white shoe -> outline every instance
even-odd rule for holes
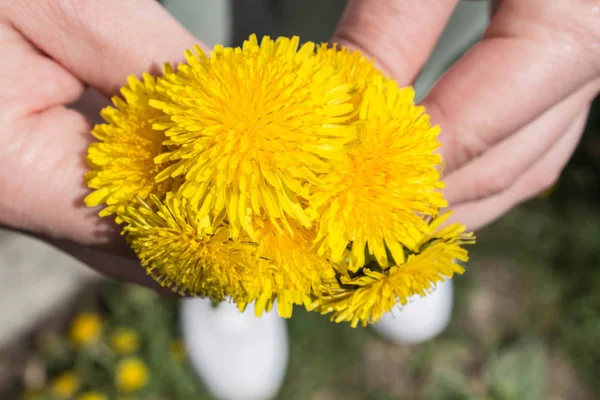
[[[215,397],[221,400],[266,400],[275,396],[283,383],[288,361],[288,340],[285,322],[274,311],[263,314],[260,318],[255,316],[253,304],[250,304],[242,314],[233,303],[223,302],[214,308],[209,299],[192,298],[181,300],[180,311],[183,339],[191,364],[205,384]]]
[[[392,312],[384,314],[378,322],[372,325],[373,329],[388,340],[404,344],[417,344],[432,339],[441,333],[447,326],[451,318],[453,303],[453,281],[449,279],[437,284],[435,290],[425,297],[415,296],[403,307],[398,306]]]

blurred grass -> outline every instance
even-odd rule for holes
[[[454,318],[448,330],[440,338],[420,346],[399,346],[385,341],[369,330],[330,323],[327,318],[298,309],[288,324],[291,340],[290,366],[279,399],[387,399],[478,400],[593,399],[600,386],[600,290],[600,207],[598,203],[600,155],[600,104],[597,100],[582,142],[555,189],[548,197],[535,199],[515,209],[499,221],[479,233],[478,245],[472,247],[472,260],[465,275],[456,279],[457,297]],[[78,311],[93,311],[105,316],[105,335],[120,327],[132,327],[140,336],[142,345],[138,354],[147,364],[151,375],[150,383],[132,399],[210,399],[186,361],[175,359],[168,349],[178,337],[176,301],[163,299],[144,289],[109,282],[97,294],[85,295],[78,303]],[[58,373],[74,367],[88,388],[98,389],[115,399],[114,367],[120,356],[105,345],[94,350],[77,350],[66,340],[66,325],[62,331],[38,332],[36,347],[31,357],[44,372],[43,386]],[[31,379],[22,385],[22,391],[33,391]]]

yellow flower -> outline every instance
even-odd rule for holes
[[[181,361],[185,359],[186,357],[186,352],[185,347],[181,339],[177,339],[172,341],[169,347],[169,353],[171,357],[172,358],[177,361]]]
[[[128,358],[119,362],[116,368],[115,381],[116,388],[125,393],[129,393],[137,391],[143,388],[147,384],[149,377],[149,372],[145,363],[140,358]]]
[[[276,300],[279,315],[286,318],[292,317],[293,305],[310,305],[310,294],[314,285],[319,283],[321,275],[331,268],[331,263],[326,259],[317,255],[313,248],[313,244],[315,237],[315,231],[300,227],[295,224],[290,224],[291,233],[279,233],[274,225],[268,221],[262,221],[263,223],[258,230],[261,241],[257,244],[254,254],[256,262],[252,269],[252,273],[246,285],[248,296],[247,302],[240,299],[234,299],[242,310],[247,303],[256,299],[255,308],[256,315],[260,316],[264,310],[270,310]]]
[[[253,301],[258,315],[276,305],[280,316],[291,317],[294,304],[332,314],[336,321],[371,323],[410,295],[426,292],[437,280],[463,270],[457,263],[467,259],[461,245],[473,242],[472,237],[455,228],[435,233],[438,211],[447,205],[441,191],[441,156],[437,154],[439,127],[432,126],[423,107],[415,105],[413,88],[399,88],[395,82],[382,74],[367,57],[343,47],[303,43],[297,37],[259,40],[253,35],[239,48],[216,46],[208,56],[197,47],[185,53],[187,62],[174,69],[167,65],[160,79],[145,74],[141,82],[132,77],[113,107],[103,111],[107,123],[93,129],[99,141],[91,146],[87,157],[92,170],[86,177],[89,186],[96,190],[85,199],[89,206],[105,205],[101,215],[115,213],[128,242],[151,277],[178,293],[234,301],[241,310]]]
[[[80,386],[80,380],[74,372],[66,372],[61,375],[57,377],[51,382],[50,389],[50,393],[54,398],[59,399],[71,399]]]
[[[246,294],[243,283],[249,273],[250,264],[249,255],[255,246],[251,243],[235,242],[230,239],[229,227],[223,222],[223,214],[211,221],[209,218],[199,219],[196,209],[190,205],[188,199],[181,199],[168,192],[164,203],[152,194],[148,203],[142,202],[141,206],[127,208],[123,217],[127,224],[125,230],[129,242],[149,274],[155,278],[160,284],[184,295],[208,296],[222,301],[226,295],[242,299]]]
[[[363,326],[377,321],[385,312],[389,312],[397,303],[405,305],[410,297],[417,294],[423,296],[429,293],[433,284],[447,278],[451,278],[455,273],[462,274],[465,269],[459,264],[468,260],[467,252],[460,245],[474,243],[473,233],[465,233],[463,225],[453,224],[435,232],[450,214],[448,213],[438,218],[429,225],[428,232],[420,238],[416,252],[407,251],[406,255],[395,258],[396,264],[386,269],[379,268],[376,264],[366,266],[357,274],[349,275],[331,273],[323,282],[310,309],[319,311],[323,314],[333,313],[332,318],[335,322],[348,321],[354,328],[360,322]]]
[[[329,251],[333,262],[339,262],[346,257],[346,248],[351,248],[349,269],[354,272],[365,264],[365,253],[374,255],[381,267],[386,268],[389,264],[388,253],[395,257],[403,251],[403,246],[415,251],[418,238],[427,228],[426,216],[436,216],[439,208],[447,205],[440,191],[442,185],[437,167],[442,159],[434,152],[439,145],[436,139],[440,128],[431,126],[423,108],[414,105],[414,91],[409,88],[400,89],[393,83],[384,84],[382,79],[367,89],[361,108],[359,120],[354,123],[360,132],[361,141],[344,159],[334,165],[333,172],[321,179],[327,184],[312,195],[311,202],[315,214],[314,218],[319,218],[319,229],[320,255]]]
[[[249,303],[257,299],[255,306],[258,316],[266,309],[270,309],[277,298],[280,316],[291,316],[293,304],[306,304],[310,299],[311,287],[319,281],[321,273],[331,266],[328,261],[319,257],[311,250],[314,232],[305,228],[298,227],[293,223],[287,223],[292,233],[280,234],[271,221],[257,220],[257,230],[262,238],[260,243],[252,242],[250,238],[241,236],[230,240],[229,227],[224,221],[224,213],[211,222],[207,217],[200,221],[196,210],[187,200],[168,193],[163,203],[151,194],[149,203],[142,202],[141,207],[128,207],[122,216],[128,225],[124,228],[130,244],[147,270],[158,282],[182,294],[207,296],[220,301],[230,296],[242,310]]]
[[[309,42],[299,47],[299,37],[281,38],[274,41],[265,36],[259,46],[256,36],[251,36],[240,49],[216,46],[209,58],[196,46],[196,54],[186,52],[187,65],[181,65],[176,73],[166,74],[159,84],[170,100],[151,100],[150,104],[171,117],[154,125],[154,129],[164,129],[168,139],[164,142],[170,149],[157,156],[155,161],[173,163],[158,174],[157,180],[185,175],[186,181],[181,185],[182,194],[199,206],[198,219],[218,214],[225,208],[233,238],[242,230],[256,240],[252,222],[253,217],[266,217],[277,227],[287,227],[286,216],[308,228],[311,224],[301,202],[310,195],[307,183],[318,184],[320,175],[328,171],[328,160],[337,158],[347,151],[356,138],[354,131],[345,124],[354,108],[350,102],[351,85],[343,84],[343,76],[327,63],[319,62],[314,55],[314,44]]]
[[[127,84],[121,91],[124,99],[116,96],[112,99],[116,108],[108,107],[101,112],[102,116],[108,123],[95,126],[92,133],[100,141],[90,145],[87,158],[88,164],[92,169],[86,174],[86,181],[89,187],[97,190],[87,196],[85,201],[88,206],[107,205],[100,213],[101,216],[109,215],[121,210],[133,200],[134,194],[144,199],[151,193],[158,195],[165,193],[173,183],[170,179],[157,184],[154,178],[164,168],[164,164],[154,164],[154,158],[162,151],[164,136],[162,131],[152,129],[153,122],[164,114],[148,104],[150,98],[155,99],[161,98],[156,89],[156,78],[145,73],[141,82],[134,77],[130,77]]]
[[[72,322],[70,330],[70,337],[72,342],[77,346],[86,346],[95,343],[100,340],[102,333],[102,321],[99,315],[95,313],[82,313],[76,317]]]
[[[111,341],[113,347],[118,353],[126,355],[134,353],[139,349],[139,336],[134,330],[126,328],[122,328],[117,330],[112,336]]]
[[[99,392],[91,391],[82,394],[77,397],[77,400],[108,400],[108,397],[103,394]]]

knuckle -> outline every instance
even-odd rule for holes
[[[496,195],[508,189],[513,185],[517,178],[516,174],[502,170],[498,170],[494,169],[487,173],[483,174],[475,186],[476,194],[476,198],[480,199]]]
[[[447,170],[451,171],[476,158],[489,148],[491,144],[480,131],[472,127],[462,123],[456,112],[446,109],[448,104],[433,98],[423,104],[428,114],[431,115],[433,122],[441,127],[441,132],[439,139]]]
[[[489,145],[481,134],[471,130],[458,130],[455,135],[455,142],[457,151],[462,159],[462,163],[472,160],[482,154],[485,150],[489,148]]]
[[[463,129],[453,125],[453,129],[445,134],[445,139],[442,139],[442,146],[445,146],[446,162],[452,170],[480,156],[485,150],[489,148],[489,144],[485,140],[482,135],[471,130]]]

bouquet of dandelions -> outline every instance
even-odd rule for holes
[[[400,88],[361,54],[331,45],[299,44],[298,37],[258,40],[253,34],[240,48],[215,47],[208,57],[200,48],[185,53],[187,62],[175,69],[166,64],[161,78],[145,74],[141,81],[132,76],[113,104],[101,113],[106,122],[92,129],[98,141],[89,146],[87,183],[94,191],[85,199],[88,206],[104,205],[100,216],[114,215],[144,268],[155,280],[181,294],[233,300],[242,310],[253,301],[258,315],[276,304],[279,315],[290,318],[294,304],[331,316],[336,322],[349,321],[352,325],[373,323],[399,303],[404,304],[415,294],[426,295],[435,283],[464,270],[461,264],[469,258],[462,245],[474,242],[473,235],[457,224],[441,228],[446,215],[438,217],[439,209],[447,205],[441,192],[441,157],[437,153],[439,127],[432,127],[423,108],[415,105],[413,88]]]

